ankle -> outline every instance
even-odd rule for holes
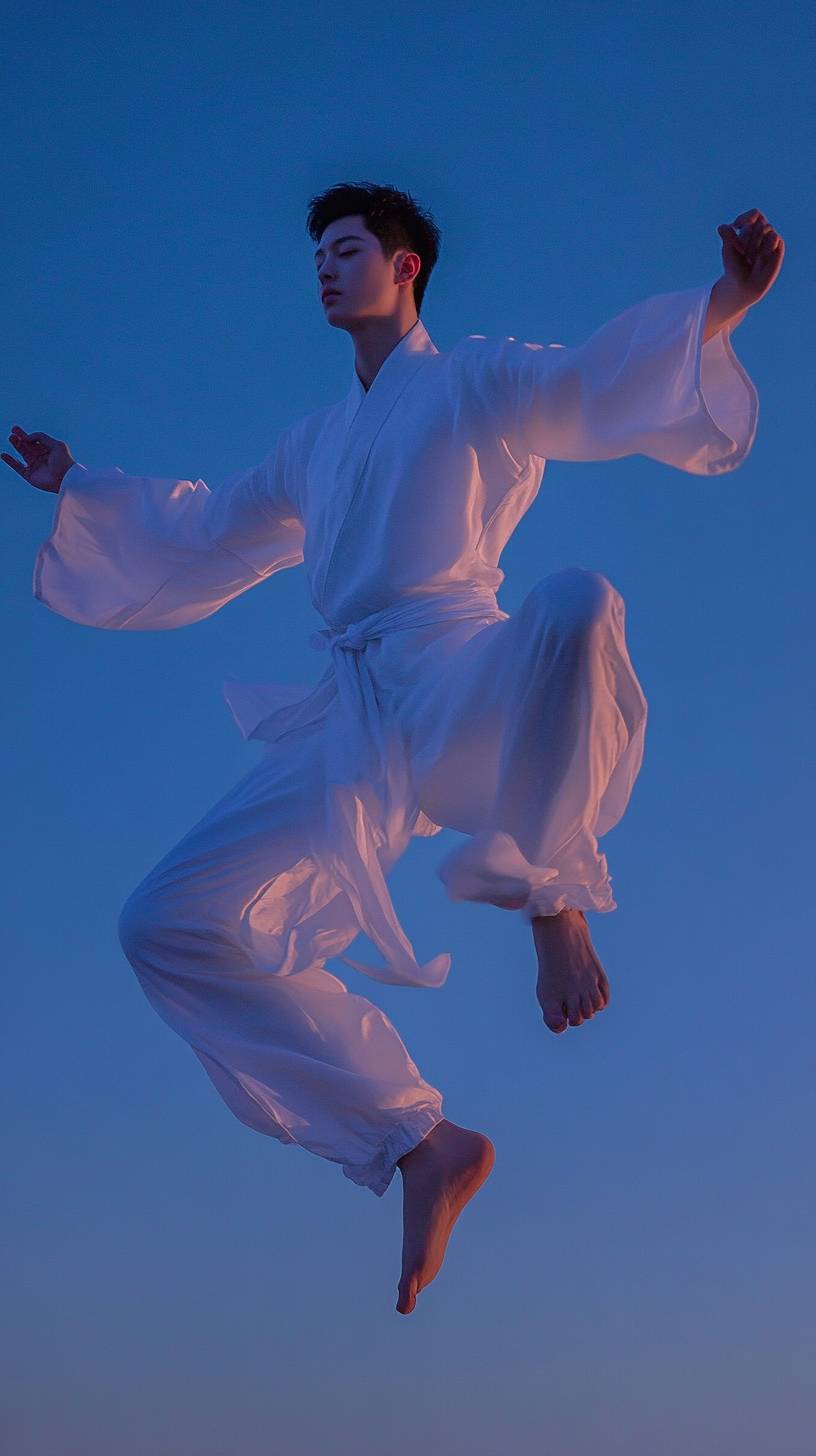
[[[555,925],[562,926],[569,924],[575,924],[581,921],[586,921],[586,915],[582,909],[574,907],[566,907],[556,914],[535,916],[531,917],[530,923],[534,927],[551,928]]]
[[[413,1164],[421,1160],[425,1160],[433,1151],[430,1145],[430,1141],[441,1124],[436,1124],[426,1136],[418,1143],[397,1159],[396,1165],[403,1170],[408,1163]]]

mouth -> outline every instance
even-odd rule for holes
[[[321,296],[322,302],[325,304],[331,299],[339,296],[339,292],[335,290],[326,290]]]

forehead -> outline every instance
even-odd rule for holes
[[[354,235],[363,241],[373,236],[368,230],[361,215],[353,215],[336,219],[326,227],[320,237],[319,245],[314,256],[319,257],[332,245],[341,238]]]

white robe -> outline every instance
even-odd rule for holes
[[[318,733],[326,772],[324,841],[309,893],[266,904],[278,945],[298,943],[296,965],[320,964],[332,947],[338,893],[383,956],[378,966],[345,960],[376,979],[397,984],[441,986],[451,961],[444,953],[419,966],[391,904],[384,876],[412,836],[452,826],[476,837],[448,862],[443,877],[452,896],[507,903],[508,885],[525,890],[525,915],[555,913],[566,904],[600,910],[614,909],[605,860],[596,841],[623,813],[641,760],[645,705],[625,650],[621,599],[609,596],[606,673],[615,693],[606,738],[616,742],[565,780],[573,826],[583,800],[594,791],[592,818],[549,840],[508,832],[495,797],[502,774],[486,765],[508,739],[532,664],[514,656],[512,625],[496,603],[502,549],[539,490],[547,458],[585,462],[641,454],[695,475],[715,475],[736,469],[753,445],[758,409],[755,387],[734,354],[728,328],[701,342],[711,285],[649,298],[611,320],[577,348],[471,336],[440,353],[419,319],[387,357],[366,393],[355,370],[349,395],[285,428],[263,461],[211,492],[205,482],[146,477],[74,463],[63,479],[51,533],[37,556],[33,592],[53,610],[79,623],[119,630],[167,629],[202,619],[281,568],[305,563],[314,605],[327,624],[311,644],[331,651],[330,663],[314,689],[227,682],[225,694],[244,737],[264,740],[281,776],[299,780]],[[484,803],[474,809],[474,746],[465,742],[488,689],[487,676],[497,686],[476,745],[485,767]],[[529,729],[516,754],[537,752]],[[454,749],[461,736],[463,768]]]

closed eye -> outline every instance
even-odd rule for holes
[[[338,257],[342,257],[353,256],[360,250],[356,249],[352,249],[342,253],[337,254]],[[317,265],[318,272],[321,265]]]

